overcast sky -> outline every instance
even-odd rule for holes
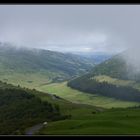
[[[106,52],[110,53],[123,51],[125,49],[129,47],[140,47],[140,5],[14,5],[0,5],[0,41],[11,42],[19,46],[24,46],[38,48],[43,48],[57,51],[70,52]]]

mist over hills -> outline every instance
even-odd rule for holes
[[[0,43],[0,78],[1,76],[1,75],[5,75],[9,74],[18,73],[22,74],[27,73],[31,74],[36,73],[45,74],[43,75],[48,75],[48,78],[51,79],[56,78],[56,80],[59,79],[69,79],[70,77],[85,73],[86,72],[91,69],[94,65],[93,61],[90,60],[90,59],[80,56],[72,54],[56,52],[47,50],[37,49],[32,49],[15,47],[9,44],[4,43]]]
[[[94,52],[90,51],[92,52],[76,52],[75,54],[82,56],[89,59],[95,63],[95,64],[99,64],[104,61],[107,60],[113,56],[115,55],[113,54],[108,54],[104,52]]]
[[[100,94],[106,96],[117,98],[122,100],[139,101],[140,99],[139,94],[140,96],[139,89],[140,77],[139,60],[138,62],[139,58],[137,56],[138,50],[131,51],[133,50],[131,49],[129,49],[119,54],[114,56],[108,60],[105,61],[100,64],[95,66],[89,73],[82,76],[74,79],[69,82],[68,85],[68,86],[84,91],[91,93],[95,93]],[[133,52],[135,51],[137,52],[136,55],[131,53],[132,52]]]

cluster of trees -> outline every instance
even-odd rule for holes
[[[69,82],[68,81],[68,86],[73,87],[71,88],[76,88],[76,89],[90,93],[99,94],[105,96],[116,98],[121,100],[134,101],[138,101],[139,103],[140,99],[140,91],[137,90],[131,87],[127,86],[119,86],[110,84],[106,82],[103,82],[101,83],[93,79],[88,78],[85,76],[81,77],[80,77]]]
[[[18,134],[23,134],[25,133],[25,129],[33,125],[46,121],[51,121],[63,119],[65,119],[69,116],[65,116],[60,113],[60,110],[58,105],[56,104],[52,104],[46,101],[42,101],[40,98],[35,95],[31,93],[26,88],[26,90],[18,88],[2,88],[4,89],[0,89],[0,133],[1,135]]]

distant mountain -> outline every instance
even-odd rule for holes
[[[74,53],[76,54],[84,57],[89,59],[96,64],[98,64],[106,60],[107,60],[113,56],[113,54],[109,54],[101,52],[100,53],[98,52],[81,52],[79,53]]]
[[[26,76],[29,83],[34,81],[34,82],[38,80],[39,79],[45,79],[49,81],[62,81],[68,79],[69,79],[74,76],[77,76],[81,74],[85,73],[91,69],[94,65],[94,64],[90,59],[80,56],[72,54],[68,54],[46,50],[37,49],[17,48],[16,47],[9,44],[0,43],[0,79],[5,81],[11,79],[11,80],[16,81],[16,76],[20,82],[21,78],[21,75],[23,75],[23,81]],[[35,78],[31,78],[34,77],[35,75]],[[30,77],[29,79],[27,78]]]
[[[127,51],[112,57],[108,60],[105,61],[100,64],[95,66],[91,71],[91,72],[80,77],[76,78],[72,80],[68,83],[68,86],[84,91],[91,93],[95,93],[100,94],[106,96],[117,98],[122,100],[139,101],[140,101],[140,91],[137,89],[140,89],[140,82],[139,84],[140,78],[140,73],[138,73],[132,72],[136,69],[131,65],[128,65],[130,64],[126,61],[125,61],[124,57],[127,52]]]

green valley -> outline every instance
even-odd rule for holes
[[[7,5],[0,5],[0,136],[48,136],[87,136],[136,135],[140,135],[140,5],[79,5],[55,5],[51,4],[27,5]]]
[[[84,73],[89,71],[94,65],[93,61],[90,60],[90,59],[72,54],[66,54],[58,52],[55,52],[47,50],[38,49],[18,48],[16,50],[15,46],[9,45],[11,44],[0,43],[0,80],[11,83],[16,83],[17,80],[21,85],[29,86],[30,88],[31,82],[33,85],[37,85],[46,83],[64,81],[69,79],[74,76],[78,76]]]
[[[41,86],[37,88],[39,90],[43,92],[47,92],[51,94],[54,94],[63,98],[72,102],[82,104],[87,104],[100,107],[106,108],[110,108],[115,107],[115,108],[120,107],[124,108],[133,106],[137,106],[140,105],[140,103],[136,102],[123,101],[112,98],[107,97],[96,94],[91,94],[84,92],[79,91],[71,88],[67,86],[67,82],[62,82],[64,83],[55,83]]]
[[[32,134],[47,135],[92,135],[115,134],[139,134],[139,119],[140,113],[139,109],[140,105],[139,98],[139,92],[140,86],[138,80],[122,77],[123,73],[126,70],[120,65],[124,65],[119,59],[113,58],[94,66],[93,60],[71,54],[65,54],[56,52],[32,49],[33,50],[23,49],[19,49],[15,50],[10,47],[0,50],[0,81],[1,79],[0,86],[1,112],[0,123],[1,121],[0,134],[12,134],[17,135],[24,134],[28,135],[32,132]],[[118,99],[118,94],[122,93],[127,92],[127,96],[122,96]],[[36,126],[40,127],[38,131],[33,131]],[[43,125],[43,122],[47,122],[47,126]],[[132,92],[134,98],[132,98]]]
[[[129,101],[134,101],[139,102],[140,100],[140,88],[139,77],[139,73],[138,73],[131,71],[132,67],[126,63],[126,62],[123,57],[127,52],[124,52],[120,54],[115,56],[114,56],[108,60],[105,61],[96,66],[88,73],[82,76],[76,77],[78,78],[73,78],[72,80],[68,82],[68,86],[69,86],[75,89],[93,94],[95,93],[100,95],[117,99],[124,101],[124,100]]]

